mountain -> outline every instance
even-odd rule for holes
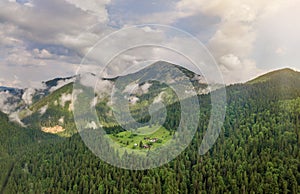
[[[70,83],[73,83],[76,77],[77,76],[69,76],[71,77],[61,78],[55,78],[51,80],[45,81],[42,82],[43,87],[39,89],[35,89],[35,93],[33,95],[33,101],[35,102],[39,100],[53,92],[58,89]]]
[[[275,82],[276,81],[280,83],[285,82],[296,81],[300,81],[300,72],[298,72],[289,68],[285,68],[283,69],[277,70],[267,73],[247,82],[249,84],[254,84],[264,82],[271,81]]]
[[[104,81],[110,82],[110,87],[118,85],[123,91],[130,105],[129,105],[132,116],[138,121],[143,123],[149,121],[150,117],[148,110],[148,106],[159,99],[168,105],[174,104],[178,99],[173,91],[168,85],[172,85],[173,82],[178,83],[185,77],[191,82],[199,95],[208,93],[207,84],[203,83],[204,78],[200,75],[196,75],[191,71],[180,66],[161,61],[159,61],[139,71],[123,76],[112,78],[103,78]],[[57,131],[55,127],[61,127],[64,132],[58,133],[63,136],[70,136],[76,133],[72,112],[72,94],[73,88],[72,84],[76,76],[64,78],[58,78],[44,82],[47,86],[46,89],[37,90],[33,98],[33,104],[22,108],[18,114],[22,122],[26,125],[40,130],[44,128],[48,128],[48,132],[52,128]],[[257,90],[256,86],[272,93],[277,93],[273,96],[278,99],[280,96],[284,96],[288,99],[300,94],[299,77],[299,73],[290,69],[283,69],[268,73],[246,83],[246,88],[243,86],[236,90],[244,90],[249,96],[253,95],[252,90]],[[102,125],[106,128],[108,133],[115,131],[115,129],[120,128],[113,116],[111,107],[107,103],[109,102],[107,96],[101,97],[96,93],[97,97],[95,107]],[[156,80],[162,80],[162,77],[167,83],[161,83]],[[187,92],[192,88],[184,88]],[[94,74],[88,75],[96,78]],[[131,94],[127,94],[130,90]],[[234,86],[239,88],[239,85]]]
[[[130,106],[131,113],[136,120],[140,122],[147,122],[150,118],[148,110],[148,106],[155,101],[160,100],[169,105],[173,104],[178,100],[175,94],[169,86],[174,82],[178,83],[182,81],[184,77],[191,82],[190,87],[195,87],[197,93],[208,93],[207,84],[203,83],[201,75],[196,75],[192,72],[179,66],[165,62],[160,61],[149,66],[137,72],[122,76],[108,79],[109,78],[103,78],[103,80],[108,82],[110,93],[113,86],[122,88],[123,94],[127,99]],[[63,132],[58,134],[64,136],[69,136],[76,133],[72,113],[72,86],[75,76],[67,78],[58,78],[45,82],[49,88],[55,88],[61,84],[58,83],[67,83],[67,84],[49,93],[32,104],[22,111],[21,110],[19,116],[24,124],[38,129],[49,128],[47,129],[53,128],[53,131],[57,131],[56,127],[62,127]],[[101,123],[106,128],[108,133],[114,132],[116,128],[120,128],[117,123],[112,114],[112,110],[108,103],[107,95],[99,94],[95,94],[98,96],[96,102],[95,107]],[[166,83],[160,83],[159,79],[167,77]],[[95,74],[89,74],[90,79],[96,79]],[[184,87],[187,92],[194,88]],[[181,75],[175,75],[179,73]]]
[[[118,86],[125,89],[127,85],[128,86],[132,86],[132,84],[139,83],[139,87],[143,85],[148,82],[158,86],[159,87],[165,87],[168,85],[172,85],[173,83],[177,83],[181,82],[187,85],[185,79],[192,83],[192,85],[198,94],[208,93],[207,83],[206,83],[205,79],[202,75],[198,75],[191,71],[185,68],[178,65],[169,63],[164,61],[158,61],[136,72],[128,74],[123,76],[119,76],[112,78],[104,78],[102,79],[114,82],[118,82]],[[193,88],[189,88],[188,89],[186,85],[186,90],[190,90]]]
[[[72,93],[73,83],[69,83],[47,95],[39,100],[30,105],[29,107],[19,112],[19,116],[22,122],[29,127],[39,130],[50,131],[56,131],[57,127],[61,127],[61,136],[69,136],[75,133],[75,126],[71,107]]]
[[[31,112],[31,116],[25,116],[22,121],[28,125],[25,129],[14,123],[10,122],[6,114],[0,113],[0,164],[2,171],[0,178],[0,193],[148,193],[300,193],[300,87],[299,72],[284,69],[268,73],[244,84],[237,84],[226,87],[227,95],[227,109],[223,126],[220,130],[220,136],[209,152],[204,155],[199,155],[198,150],[209,123],[211,106],[210,99],[210,94],[199,94],[201,115],[199,119],[199,127],[192,141],[185,151],[169,163],[157,168],[141,171],[135,171],[117,168],[104,162],[90,151],[83,142],[78,134],[62,134],[63,138],[43,132],[39,127],[61,125],[75,131],[75,126],[72,120],[72,113],[69,109],[71,102],[69,96],[73,88],[71,83],[63,86],[35,102],[28,107]],[[118,78],[122,88],[126,88],[122,83],[130,84],[136,79],[140,80],[137,90],[133,90],[132,97],[140,98],[135,103],[131,102],[131,111],[143,112],[146,102],[151,102],[162,92],[173,95],[166,85],[156,82],[145,81],[139,78],[150,76],[147,72],[142,70],[126,76],[104,80],[112,84],[118,84]],[[120,134],[109,114],[103,114],[109,111],[105,97],[98,96],[96,108],[101,117],[106,116],[107,130],[115,131],[111,136]],[[180,117],[180,110],[172,100],[166,102],[169,116],[164,125],[174,130]],[[156,66],[151,72],[159,77],[169,64],[164,67]],[[109,153],[109,157],[115,157],[116,151],[112,149]],[[64,125],[58,122],[64,116]],[[127,157],[130,151],[122,156]]]
[[[272,98],[269,100],[288,99],[292,99],[298,97],[300,94],[300,72],[298,72],[288,68],[283,69],[270,72],[252,80],[246,83],[249,87],[250,88],[256,88],[258,87],[266,91],[264,92],[265,96],[268,93],[273,94]]]
[[[44,82],[42,82],[41,87],[37,88],[27,88],[21,89],[2,86],[0,86],[0,110],[5,113],[10,114],[21,111],[28,108],[30,105],[42,99],[54,91],[74,81],[75,77],[74,75],[73,77],[61,78],[55,78],[55,79]]]
[[[73,79],[74,78],[76,77],[74,76],[70,76],[72,77],[61,78],[57,78],[47,81],[41,83],[44,83],[48,89],[52,89],[50,88],[60,85],[60,83],[68,81]]]

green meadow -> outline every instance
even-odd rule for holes
[[[126,131],[115,134],[108,135],[114,142],[118,143],[121,147],[135,149],[146,149],[144,148],[140,148],[140,144],[142,141],[142,145],[148,145],[151,147],[150,149],[156,148],[161,146],[169,141],[172,137],[171,132],[164,128],[165,127],[157,126],[148,126],[140,128],[139,128],[134,131]],[[156,142],[151,142],[151,140],[155,140],[153,139],[157,139]]]

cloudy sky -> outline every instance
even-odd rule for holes
[[[19,87],[26,87],[33,86],[39,82],[53,78],[74,75],[82,59],[95,44],[102,38],[118,30],[140,24],[160,24],[173,26],[191,34],[201,41],[209,50],[215,59],[222,73],[226,83],[242,82],[268,71],[284,67],[300,70],[300,55],[296,52],[300,51],[300,26],[297,20],[300,16],[300,0],[262,0],[258,1],[240,0],[136,0],[25,0],[0,0],[0,85]],[[127,55],[121,59],[134,63],[143,56],[143,52],[138,51]],[[131,41],[137,38],[142,39],[149,39],[148,35],[138,31],[126,35],[126,41]],[[149,33],[156,33],[156,40],[165,39],[166,33],[143,29]],[[176,39],[178,44],[185,40]],[[157,51],[150,54],[157,55]],[[123,41],[122,45],[127,43]]]

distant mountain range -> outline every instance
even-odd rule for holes
[[[65,128],[72,129],[70,133],[61,133],[69,135],[75,133],[74,128],[75,128],[72,115],[72,96],[73,86],[76,76],[58,78],[43,82],[44,87],[39,89],[20,89],[0,86],[0,111],[13,115],[13,120],[21,122],[26,125],[41,129],[47,126],[61,126]],[[184,76],[188,78],[194,88],[185,88],[185,92],[195,89],[198,95],[207,94],[214,88],[209,88],[202,75],[197,75],[191,71],[180,66],[161,61],[159,61],[137,72],[123,76],[112,78],[102,78],[103,81],[107,81],[111,87],[116,84],[123,89],[125,93],[128,92],[127,99],[133,112],[137,119],[142,119],[141,115],[148,117],[148,111],[147,106],[153,102],[162,99],[164,103],[171,104],[177,101],[177,97],[168,86],[173,83],[177,83],[182,81]],[[276,90],[281,93],[285,90],[286,96],[293,88],[293,92],[297,88],[296,84],[300,83],[300,73],[286,68],[287,69],[278,70],[265,74],[245,83],[245,85],[252,85],[261,84],[266,85],[266,90],[276,87]],[[98,95],[95,106],[103,122],[105,127],[112,127],[116,125],[116,121],[111,116],[112,113],[110,107],[107,105],[108,101],[107,96],[101,97]],[[167,81],[161,84],[158,80],[163,80]],[[89,76],[96,77],[95,73]]]
[[[155,101],[165,101],[166,104],[171,104],[177,101],[176,96],[168,85],[181,82],[183,77],[184,77],[192,83],[189,85],[196,89],[196,93],[202,94],[210,92],[201,75],[197,75],[190,71],[182,67],[165,62],[160,61],[149,66],[137,72],[123,76],[112,78],[102,78],[109,90],[114,86],[123,87],[124,93],[137,120],[147,118],[149,113],[147,109],[148,105]],[[21,108],[18,112],[19,119],[26,125],[41,129],[48,126],[61,126],[67,130],[61,135],[70,135],[74,133],[75,126],[74,125],[72,111],[72,99],[73,83],[76,78],[77,77],[59,78],[45,82],[47,89],[37,90],[33,97],[32,104]],[[104,126],[109,128],[117,125],[116,122],[112,116],[111,108],[108,104],[107,94],[105,95],[97,93],[97,99],[94,104]],[[92,74],[88,74],[90,79],[96,79],[96,75]],[[185,92],[189,92],[192,88],[185,87]],[[164,78],[165,83],[160,83],[161,78]]]

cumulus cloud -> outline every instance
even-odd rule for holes
[[[60,56],[54,55],[45,49],[37,50],[38,49],[29,50],[23,41],[14,43],[16,44],[8,46],[0,47],[0,55],[2,60],[0,60],[0,76],[4,81],[3,85],[7,86],[18,87],[34,87],[31,85],[34,81],[36,83],[41,82],[41,80],[49,79],[53,77],[66,75],[70,74],[74,75],[75,65],[70,57]]]
[[[253,2],[245,1],[215,0],[210,1],[198,0],[182,0],[177,3],[177,9],[181,11],[187,18],[200,12],[201,12],[207,15],[215,16],[220,18],[220,21],[214,34],[208,41],[207,45],[213,55],[220,64],[220,67],[224,75],[226,83],[228,83],[239,81],[244,81],[261,71],[257,66],[255,59],[252,58],[252,54],[255,49],[255,42],[258,35],[257,24],[268,14],[276,12],[281,5],[280,1],[274,1],[270,4],[267,0]]]
[[[258,69],[255,62],[253,60],[249,59],[244,59],[241,61],[237,56],[230,54],[224,56],[220,58],[220,69],[225,77],[225,81],[227,81],[227,83],[231,83],[233,80],[238,81],[244,81],[256,76],[258,74],[262,72],[262,70]]]
[[[138,23],[156,23],[174,25],[190,31],[204,42],[218,62],[227,83],[247,80],[247,79],[264,67],[257,64],[272,64],[276,63],[295,64],[299,46],[290,37],[297,40],[299,32],[296,19],[291,26],[291,19],[299,17],[298,13],[299,2],[292,0],[286,3],[276,0],[271,3],[266,0],[259,1],[203,0],[156,1],[152,2],[144,1],[129,1],[125,2],[118,0],[113,1],[109,0],[100,1],[94,0],[86,2],[78,0],[32,0],[24,2],[18,1],[4,0],[0,2],[0,7],[6,7],[0,11],[0,77],[4,78],[1,84],[30,87],[26,80],[35,79],[31,81],[44,80],[49,78],[74,75],[77,65],[81,63],[81,58],[86,55],[97,41],[101,38],[116,30]],[[102,59],[114,57],[119,46],[123,48],[130,42],[136,42],[147,41],[160,43],[165,40],[170,41],[170,45],[186,42],[179,37],[172,39],[165,39],[171,35],[148,27],[134,30],[128,34],[123,34],[128,38],[124,40],[116,39],[106,44],[110,45],[117,43],[114,48],[108,46],[101,50],[97,50],[89,56],[87,60],[95,61],[97,65],[104,65]],[[159,57],[169,55],[168,59],[172,58],[180,64],[180,60],[164,51],[154,50],[146,52],[141,50],[121,56],[117,65],[111,68],[121,68],[117,72],[124,72],[129,64],[139,63],[148,56]],[[14,76],[19,77],[19,82],[14,82]],[[190,48],[189,52],[193,52],[194,48]],[[212,22],[211,18],[218,18]],[[59,52],[62,48],[65,52]],[[286,34],[292,35],[287,38]]]
[[[97,17],[99,22],[104,23],[108,21],[108,14],[106,9],[105,6],[110,3],[110,0],[100,0],[102,1],[94,0],[85,1],[77,0],[65,0],[70,3],[74,5],[82,10],[87,12]]]
[[[38,50],[37,48],[33,50],[33,52],[36,58],[37,57],[43,59],[51,58],[52,56],[52,55],[48,50],[44,49],[39,50],[39,48]]]
[[[46,43],[50,43],[50,41],[54,41],[58,42],[62,36],[59,35],[63,32],[63,34],[71,35],[75,31],[81,31],[84,29],[84,25],[77,25],[80,24],[87,24],[96,23],[96,17],[89,14],[83,11],[72,4],[65,2],[67,1],[53,0],[49,1],[39,0],[33,0],[32,3],[36,6],[32,7],[26,7],[16,2],[4,1],[6,0],[0,2],[0,6],[7,8],[2,10],[0,14],[0,18],[4,19],[8,22],[16,25],[22,30],[26,33],[24,35],[33,40]]]
[[[5,7],[0,13],[0,54],[1,58],[0,63],[0,76],[6,79],[6,85],[16,85],[12,83],[11,77],[16,75],[22,80],[18,86],[21,87],[30,87],[26,80],[44,80],[58,75],[63,76],[75,74],[75,68],[80,62],[81,58],[87,51],[99,38],[99,36],[107,34],[106,32],[109,27],[106,27],[107,15],[105,5],[110,1],[102,1],[86,2],[82,3],[75,0],[69,0],[69,2],[57,0],[33,0],[25,4],[14,1],[5,0],[0,2],[0,7]],[[67,49],[67,53],[53,53],[48,49],[52,47],[59,47]],[[91,14],[94,10],[95,14]],[[89,27],[93,27],[91,31]]]
[[[227,54],[229,55],[225,55],[220,58],[220,64],[225,68],[229,70],[233,70],[237,68],[241,68],[241,63],[240,59],[236,56],[232,54]]]

